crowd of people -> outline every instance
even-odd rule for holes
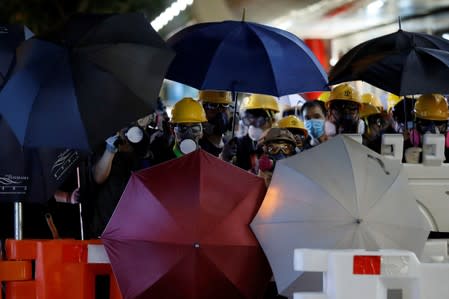
[[[441,94],[424,94],[415,99],[388,94],[388,107],[384,108],[381,102],[375,95],[368,93],[361,95],[351,84],[342,84],[335,87],[329,92],[324,92],[315,100],[307,101],[292,115],[279,116],[281,109],[276,98],[268,95],[252,94],[243,101],[239,113],[233,113],[233,102],[229,91],[199,91],[198,99],[182,98],[172,108],[170,118],[161,100],[155,112],[130,124],[106,139],[104,143],[81,163],[81,186],[66,192],[58,191],[53,198],[55,202],[76,204],[82,201],[86,238],[98,238],[111,217],[132,172],[159,164],[187,154],[200,148],[225,161],[263,178],[268,187],[277,161],[298,154],[322,143],[339,134],[361,134],[364,145],[375,151],[380,152],[382,136],[386,133],[399,133],[404,135],[404,162],[419,164],[423,135],[427,133],[438,133],[446,136],[446,159],[449,152],[449,142],[446,134],[449,115],[447,100]],[[67,209],[59,223],[62,230],[61,236],[79,238],[75,233],[78,221],[76,217],[78,210],[74,208],[72,212]],[[33,225],[33,234],[27,237],[48,238],[48,230],[39,235]],[[71,181],[77,179],[72,175]]]
[[[360,95],[356,89],[349,84],[342,84],[335,87],[329,92],[324,92],[317,100],[305,102],[295,115],[289,115],[279,118],[280,109],[277,98],[268,95],[252,94],[242,102],[239,117],[240,128],[234,136],[228,135],[232,128],[232,101],[230,92],[220,91],[199,91],[198,99],[183,98],[173,106],[170,119],[163,107],[151,115],[139,120],[106,139],[105,144],[90,158],[92,183],[87,196],[89,232],[89,237],[98,237],[110,218],[132,171],[155,165],[174,158],[182,156],[200,148],[221,159],[264,178],[268,187],[277,161],[296,154],[318,145],[338,134],[360,134],[363,139],[363,144],[375,151],[380,152],[382,135],[386,133],[400,133],[404,135],[405,163],[419,163],[419,156],[409,154],[418,152],[422,145],[422,138],[425,133],[437,133],[446,135],[449,115],[447,101],[442,95],[434,94],[420,95],[416,100],[389,95],[387,109],[385,109],[379,99],[371,93]]]
[[[424,94],[415,99],[388,94],[387,109],[376,96],[370,93],[360,94],[352,85],[344,83],[334,87],[330,92],[324,92],[315,100],[307,101],[292,115],[280,116],[281,108],[277,99],[270,95],[252,94],[243,101],[238,113],[233,114],[231,93],[224,91],[200,91],[197,99],[183,98],[172,107],[170,118],[165,107],[159,99],[158,109],[153,113],[132,123],[106,139],[104,143],[82,162],[81,187],[68,183],[72,191],[58,191],[54,197],[55,202],[76,204],[81,201],[84,205],[85,235],[89,238],[96,238],[100,236],[116,206],[132,172],[182,156],[200,148],[217,157],[263,178],[268,186],[277,161],[300,153],[318,145],[338,134],[358,134],[362,136],[363,144],[373,150],[380,152],[382,136],[387,133],[399,133],[404,135],[404,163],[419,163],[423,137],[427,133],[436,133],[446,135],[449,115],[447,100],[441,94]],[[446,158],[449,153],[449,141],[446,137]],[[69,225],[71,234],[74,230],[73,225]],[[77,179],[72,175],[71,181]]]

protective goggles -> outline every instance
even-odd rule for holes
[[[285,155],[289,155],[293,154],[294,150],[295,150],[293,145],[292,144],[284,143],[271,143],[267,145],[266,146],[266,152],[270,155],[276,155],[280,153],[282,153]]]
[[[357,103],[349,101],[343,101],[335,100],[330,103],[330,108],[334,110],[341,111],[357,112],[359,110],[359,106]]]
[[[436,132],[435,128],[438,128],[438,132],[446,132],[447,128],[447,124],[448,122],[444,120],[442,121],[433,120],[417,119],[416,124],[422,132]]]
[[[175,134],[176,133],[184,135],[187,134],[196,135],[201,134],[203,129],[201,124],[187,125],[179,124],[174,127]]]
[[[229,104],[217,103],[204,103],[203,105],[204,109],[211,110],[222,110],[227,109],[231,106]]]
[[[268,116],[255,116],[250,114],[246,114],[242,119],[244,125],[247,126],[253,125],[254,126],[259,128],[263,126],[268,122],[269,118]]]

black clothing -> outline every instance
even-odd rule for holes
[[[223,149],[223,148],[215,146],[212,142],[211,143],[207,137],[204,137],[199,140],[199,144],[201,148],[202,149],[211,154],[217,157],[219,156]]]
[[[109,220],[125,188],[132,171],[141,169],[142,165],[141,160],[132,152],[127,153],[121,152],[117,152],[113,159],[110,173],[107,179],[101,184],[94,184],[89,204],[88,223],[88,234],[89,238],[95,238],[100,236]],[[100,159],[103,153],[102,151],[98,158],[94,158],[94,162]]]
[[[231,140],[230,142],[236,142],[237,148],[236,156],[235,165],[245,170],[251,170],[254,166],[252,161],[257,155],[257,142],[253,141],[247,134],[245,136]]]

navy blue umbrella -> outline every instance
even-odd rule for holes
[[[141,13],[97,15],[77,15],[57,31],[25,41],[18,49],[17,62],[10,78],[0,93],[0,113],[6,120],[22,145],[31,147],[69,148],[86,150],[91,149],[128,124],[152,112],[156,106],[158,94],[167,68],[174,54]]]
[[[399,30],[394,33],[381,36],[362,43],[349,50],[337,63],[331,70],[329,74],[329,84],[335,84],[343,82],[361,80],[397,95],[408,95],[428,93],[449,93],[449,85],[447,81],[449,74],[449,41],[437,36],[421,33],[410,32]]]
[[[33,34],[26,26],[18,24],[5,24],[0,26],[0,87],[4,84],[8,75],[13,64],[16,51],[16,48],[25,40],[31,38]]]
[[[223,21],[225,22],[202,23],[185,28],[174,35],[166,43],[175,50],[176,55],[167,73],[166,78],[186,84],[201,90],[227,90],[237,92],[259,93],[280,96],[303,92],[328,90],[326,73],[312,52],[301,39],[289,32],[279,29],[255,23],[242,21]]]

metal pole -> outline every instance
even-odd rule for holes
[[[22,219],[23,213],[22,206],[22,202],[14,202],[14,236],[15,240],[22,240],[23,238],[23,223]]]
[[[81,240],[84,240],[84,229],[83,225],[82,208],[82,204],[80,203],[78,203],[80,219],[80,236]],[[78,190],[80,187],[80,172],[79,167],[76,168],[77,174],[77,184]]]

